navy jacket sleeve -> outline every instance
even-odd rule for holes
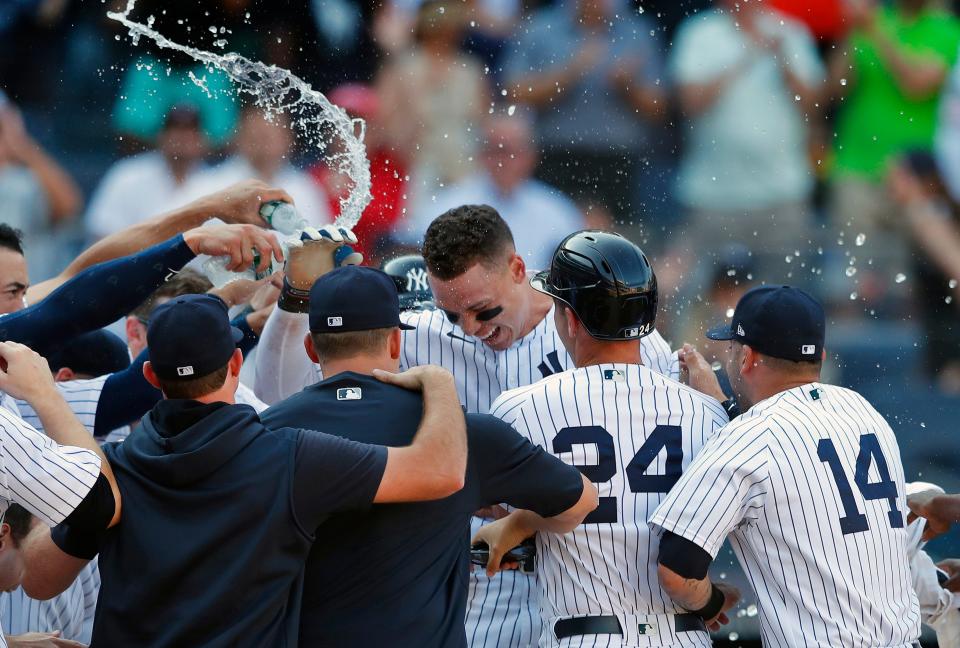
[[[0,340],[18,342],[27,345],[42,355],[47,355],[68,339],[80,334],[106,326],[127,314],[146,299],[165,279],[169,272],[180,269],[195,256],[185,242],[181,234],[169,240],[141,252],[90,267],[58,288],[45,299],[23,310],[3,316],[0,320]]]
[[[243,354],[244,358],[248,357],[259,341],[258,335],[252,330],[247,322],[247,316],[251,311],[245,311],[232,320],[231,325],[243,332],[244,336],[237,345]]]
[[[583,492],[581,473],[523,437],[505,422],[488,415],[467,415],[470,445],[468,451],[475,459],[480,481],[484,506],[505,503],[517,508],[528,509],[546,518],[563,512],[576,504]]]
[[[147,382],[142,372],[144,363],[149,359],[148,350],[143,350],[126,369],[111,374],[104,383],[97,405],[95,420],[94,436],[100,440],[113,430],[138,420],[162,399],[162,393]]]

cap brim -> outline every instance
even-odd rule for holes
[[[244,332],[237,327],[231,326],[231,332],[234,342],[237,343],[241,342],[245,336]]]
[[[414,326],[408,325],[401,322],[398,325],[398,326],[400,330],[414,330],[417,328]]]
[[[721,341],[734,339],[735,335],[729,323],[724,323],[708,330],[705,335],[708,339]]]

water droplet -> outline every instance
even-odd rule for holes
[[[951,279],[948,283],[949,288],[953,289],[957,287],[958,283],[956,279]]]
[[[840,83],[842,86],[846,86],[847,84],[847,80],[846,78],[842,78],[840,79]]]
[[[791,263],[792,262],[794,257],[791,255],[787,255],[785,258],[785,262],[787,263]]]
[[[856,300],[858,296],[857,292],[855,291],[849,295],[850,300]]]
[[[444,14],[445,12],[445,7],[441,6],[437,9],[440,14]]]
[[[799,101],[801,100],[801,96],[798,94],[796,94],[794,98],[795,98],[795,101]]]
[[[734,314],[734,308],[728,308],[726,311],[726,317],[728,318],[732,318]]]
[[[741,608],[737,612],[737,618],[742,618],[746,616],[746,610]]]
[[[507,113],[509,116],[513,116],[516,110],[516,106],[512,104],[508,107]]]
[[[856,237],[855,242],[856,246],[861,246],[865,243],[866,237],[867,236],[863,233],[859,233]]]
[[[506,97],[508,93],[507,89],[502,89],[500,93],[502,97],[503,96]]]
[[[748,617],[753,617],[757,616],[758,612],[758,609],[756,605],[752,604],[747,607],[746,611]]]
[[[851,266],[847,268],[846,267],[845,274],[847,277],[851,277],[855,275],[857,271],[856,267],[852,266]]]
[[[208,26],[208,31],[213,34],[216,34],[217,32],[217,28],[214,26],[210,26],[209,28]]]
[[[949,296],[945,297],[945,303],[950,304],[952,303],[953,299],[953,297],[952,296]]]
[[[730,632],[729,635],[729,640],[732,641],[737,641],[739,637],[738,633],[734,632]]]
[[[722,366],[720,362],[716,361],[711,364],[711,369],[714,371],[718,371],[720,370]]]
[[[736,275],[736,269],[732,268],[730,269],[728,269],[726,274],[731,277]]]
[[[895,277],[895,282],[898,284],[902,283],[906,280],[907,276],[903,273],[898,273]]]
[[[926,426],[924,422],[921,422],[920,424],[921,428],[925,428]]]

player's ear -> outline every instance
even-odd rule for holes
[[[234,352],[229,362],[229,370],[232,375],[239,376],[242,368],[243,360],[243,352],[238,348]]]
[[[159,380],[153,369],[150,361],[146,361],[142,368],[142,372],[147,382],[157,389],[161,389]]]
[[[312,335],[308,332],[304,338],[304,346],[306,353],[312,362],[316,364],[319,363],[319,358],[316,352],[312,337]]]
[[[522,283],[528,281],[525,263],[523,259],[520,255],[513,253],[509,263],[511,277],[515,283]]]
[[[70,368],[66,367],[61,367],[54,376],[55,382],[63,382],[75,379],[75,374]]]
[[[563,310],[568,336],[571,340],[575,335],[580,325],[580,323],[572,308],[568,307],[564,307]]]
[[[390,357],[393,361],[399,359],[402,346],[402,333],[399,328],[395,328],[389,333],[388,344]]]
[[[126,318],[125,325],[126,338],[131,341],[136,341],[142,343],[144,346],[146,343],[145,336],[146,328],[140,320],[136,317],[131,315]]]
[[[759,363],[760,359],[759,354],[748,345],[744,344],[741,348],[740,369],[741,375],[748,373],[754,369]]]

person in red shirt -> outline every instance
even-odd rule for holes
[[[366,123],[366,137],[367,153],[370,163],[372,200],[364,211],[359,222],[352,228],[360,242],[352,246],[361,253],[370,265],[378,265],[391,245],[389,234],[402,212],[404,204],[404,188],[406,184],[406,169],[401,159],[386,147],[379,143],[377,120],[379,108],[376,92],[369,86],[357,83],[348,83],[335,88],[329,95],[330,102],[342,108],[352,117],[365,119]],[[335,216],[340,214],[340,200],[350,189],[351,185],[345,176],[321,160],[308,171],[321,186],[329,198],[331,214]]]

